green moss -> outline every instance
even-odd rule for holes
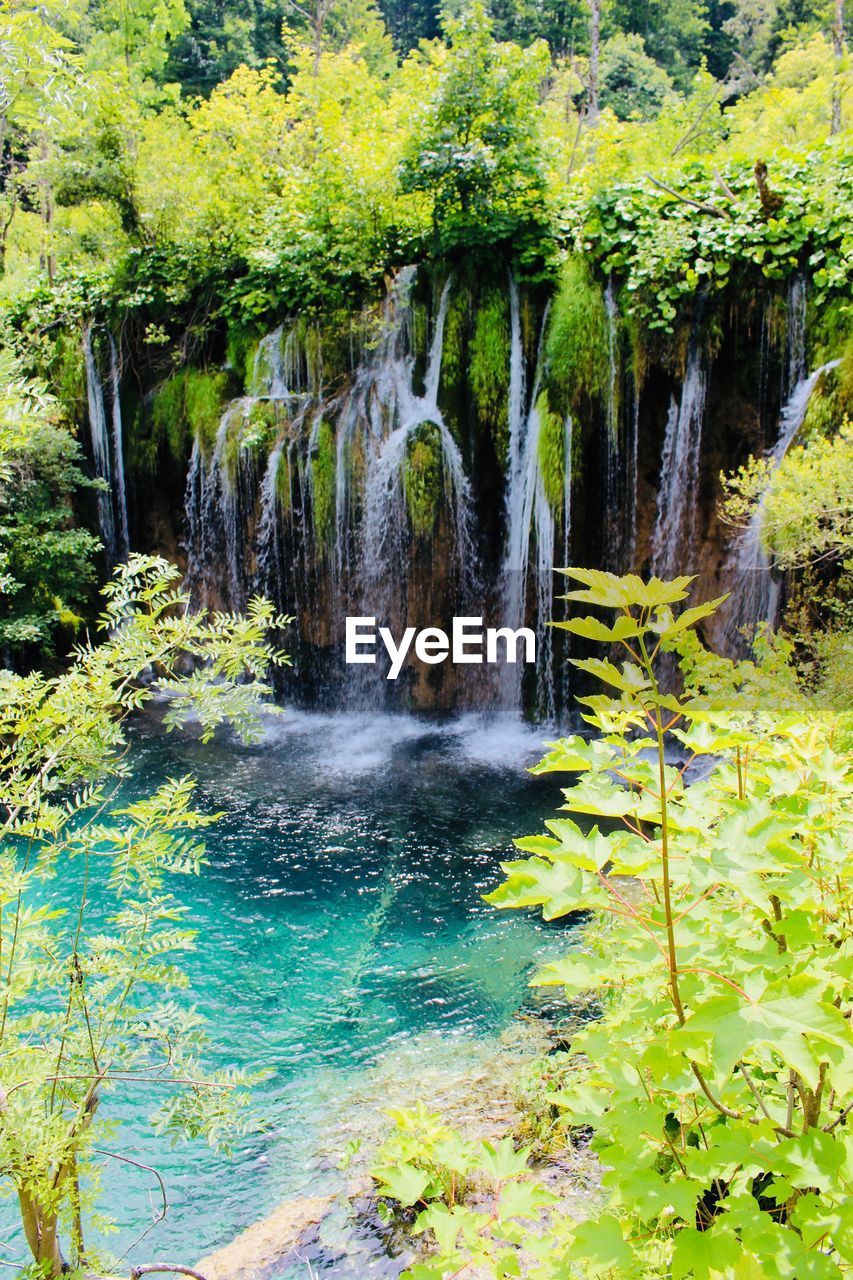
[[[227,402],[228,382],[226,373],[183,368],[158,386],[152,396],[150,413],[151,427],[149,451],[154,462],[161,444],[165,441],[170,455],[176,462],[183,462],[187,453],[190,439],[197,439],[207,455],[212,452],[220,420]]]
[[[538,441],[538,464],[547,501],[554,511],[561,511],[564,500],[565,472],[565,437],[563,420],[559,415],[551,411],[547,391],[542,391],[539,396],[536,405],[540,423]]]
[[[186,423],[193,438],[207,451],[212,450],[221,418],[227,402],[227,375],[222,372],[211,372],[189,369],[185,373],[185,401]],[[175,447],[177,441],[175,437],[168,436],[173,456],[178,456]]]
[[[428,343],[428,314],[426,306],[421,303],[415,303],[412,307],[411,313],[412,333],[412,349],[417,358],[426,360]]]
[[[413,534],[417,538],[426,540],[432,535],[440,512],[443,490],[443,467],[441,445],[437,429],[432,423],[424,423],[409,436],[403,475],[406,504]]]
[[[470,309],[470,295],[465,288],[453,291],[450,298],[444,328],[441,372],[443,385],[455,389],[462,383],[465,370],[465,345]]]
[[[281,509],[286,513],[290,511],[292,504],[292,476],[289,450],[285,446],[280,456],[276,479],[276,492]]]
[[[839,365],[818,380],[809,402],[801,431],[801,437],[828,437],[837,433],[845,419],[853,420],[853,335],[847,341],[841,352]]]
[[[593,279],[586,262],[575,256],[565,264],[558,289],[552,305],[546,343],[551,401],[559,412],[577,411],[584,401],[603,400],[606,396],[609,373],[609,354],[607,318],[602,290]]]
[[[257,342],[248,330],[237,322],[232,321],[228,327],[226,338],[226,362],[230,369],[241,379],[244,386],[248,386],[247,369],[250,370],[257,347]]]
[[[255,367],[261,340],[255,340],[248,343],[243,350],[241,363],[234,365],[236,371],[242,374],[243,386],[248,395],[255,391]]]
[[[331,548],[334,538],[336,486],[336,442],[334,430],[323,420],[319,426],[311,458],[312,519],[316,539],[322,549],[327,550]]]
[[[505,290],[491,289],[483,298],[477,311],[470,351],[469,378],[480,422],[489,429],[499,458],[503,462],[507,457],[509,435],[508,422],[508,400],[510,376],[510,324],[508,300]]]

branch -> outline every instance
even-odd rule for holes
[[[729,219],[731,215],[728,211],[705,202],[696,200],[683,195],[646,172],[645,176],[654,186],[669,194],[678,200],[712,216]]]
[[[165,1262],[156,1262],[149,1264],[144,1264],[132,1267],[130,1271],[130,1280],[139,1280],[140,1276],[156,1273],[173,1273],[191,1277],[195,1280],[207,1280],[201,1273],[185,1265]]]

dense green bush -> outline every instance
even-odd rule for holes
[[[0,354],[0,648],[8,658],[52,651],[58,632],[72,634],[79,628],[95,575],[94,557],[100,546],[97,538],[79,524],[76,503],[94,484],[86,477],[81,447],[63,424],[58,403],[49,396],[44,387],[23,379],[15,363],[6,352]]]

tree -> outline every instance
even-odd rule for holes
[[[779,15],[776,0],[737,0],[734,11],[722,24],[722,29],[731,41],[731,47],[736,50],[758,71],[766,70],[770,62],[773,43],[777,28]]]
[[[601,105],[612,109],[619,119],[626,120],[631,118],[652,119],[656,117],[667,98],[673,91],[672,81],[666,71],[647,56],[640,36],[620,35],[612,36],[602,48],[600,84],[601,88]]]
[[[833,51],[835,56],[835,75],[833,81],[833,86],[831,110],[831,133],[835,135],[840,133],[842,128],[842,100],[844,89],[844,76],[846,47],[844,23],[844,0],[835,0],[832,30]]]
[[[102,1116],[110,1097],[141,1081],[160,1081],[164,1096],[158,1122],[164,1130],[221,1144],[242,1125],[247,1077],[230,1071],[207,1074],[198,1061],[203,1038],[196,1014],[169,997],[183,980],[177,957],[192,944],[183,907],[171,890],[173,876],[198,873],[204,857],[198,833],[216,819],[191,809],[192,781],[171,780],[147,798],[115,806],[113,789],[125,770],[123,723],[158,691],[171,697],[166,721],[174,727],[197,715],[205,741],[219,724],[230,723],[246,738],[257,732],[257,701],[270,691],[262,681],[269,664],[287,660],[266,642],[268,630],[285,624],[264,601],[252,601],[247,616],[193,614],[177,586],[178,570],[160,559],[135,556],[107,585],[102,644],[82,644],[60,676],[0,674],[0,1178],[5,1191],[17,1197],[23,1230],[40,1275],[54,1279],[66,1269],[58,1235],[63,1219],[69,1223],[74,1267],[96,1264],[84,1245],[85,1178],[95,1149],[105,1144]],[[112,906],[107,918],[90,919],[87,885],[97,875]],[[77,903],[63,904],[63,877],[72,860],[82,866],[82,888]],[[192,675],[178,674],[194,663]]]
[[[95,0],[91,12],[93,29],[87,42],[90,64],[106,69],[120,61],[139,78],[158,77],[167,64],[171,43],[186,31],[191,21],[183,0]]]
[[[69,110],[79,96],[79,61],[73,41],[62,31],[62,22],[72,20],[77,12],[74,6],[65,6],[58,0],[34,7],[19,0],[1,0],[0,12],[0,177],[0,274],[4,268],[7,237],[18,207],[31,149],[41,139],[43,146],[48,133]]]
[[[588,86],[588,107],[590,118],[595,119],[599,112],[599,73],[600,51],[601,11],[601,0],[590,0],[589,46],[590,44]]]
[[[388,72],[395,64],[392,45],[379,10],[373,0],[287,0],[288,14],[285,20],[285,31],[310,46],[313,56],[314,73],[318,75],[321,57],[324,52],[339,52],[351,45],[358,47],[371,69]]]
[[[450,1273],[552,1280],[554,1276],[663,1277],[842,1277],[848,1270],[853,1213],[845,1174],[850,1155],[851,974],[845,958],[852,942],[848,859],[853,842],[851,755],[832,749],[836,725],[823,722],[798,688],[784,651],[766,644],[760,662],[734,664],[705,651],[695,631],[721,601],[683,607],[692,578],[667,582],[570,568],[567,601],[608,611],[555,623],[584,641],[602,644],[606,655],[573,662],[604,688],[580,700],[589,730],[554,742],[534,773],[565,775],[564,802],[545,832],[517,840],[518,855],[501,865],[506,879],[487,899],[499,909],[541,909],[545,921],[573,919],[578,929],[565,955],[538,972],[533,985],[555,988],[597,1015],[574,1019],[559,1083],[548,1098],[568,1135],[589,1135],[604,1171],[601,1190],[582,1218],[562,1213],[554,1195],[531,1179],[527,1151],[467,1142],[427,1112],[396,1112],[397,1128],[374,1172],[380,1195],[418,1209],[416,1230],[430,1233],[436,1247],[406,1274],[407,1280],[444,1280]],[[665,692],[658,658],[674,651],[681,657],[682,693]],[[463,1185],[476,1179],[478,1200],[466,1205]]]
[[[543,155],[539,129],[539,88],[548,68],[547,47],[541,42],[524,51],[515,45],[493,41],[491,21],[481,3],[474,3],[459,20],[447,21],[451,49],[434,52],[438,73],[435,91],[417,121],[402,167],[403,190],[428,192],[432,199],[435,240],[443,253],[495,244],[515,245],[521,256],[542,256],[547,227]]]
[[[380,0],[379,6],[398,52],[404,55],[419,44],[421,40],[430,40],[436,38],[440,32],[439,6],[438,0]]]
[[[82,470],[83,458],[78,444],[60,422],[58,404],[41,386],[23,378],[9,351],[0,353],[0,613],[0,646],[8,657],[50,651],[59,630],[73,631],[82,621],[77,612],[86,601],[94,578],[94,556],[100,543],[75,520],[74,499],[90,484]]]
[[[679,88],[686,89],[689,85],[693,72],[700,64],[705,39],[710,31],[705,0],[612,0],[607,11],[607,34],[614,34],[618,31],[642,36],[647,53],[668,71]]]

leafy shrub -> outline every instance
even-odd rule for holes
[[[608,1201],[584,1222],[552,1221],[539,1262],[526,1271],[538,1280],[567,1276],[738,1278],[756,1274],[786,1280],[843,1277],[852,1261],[853,1209],[847,1190],[851,1148],[851,981],[850,852],[853,836],[851,760],[832,751],[827,732],[775,672],[772,649],[768,669],[706,656],[692,631],[720,602],[672,611],[687,596],[689,577],[667,583],[573,568],[565,572],[580,585],[566,599],[614,611],[611,624],[590,616],[556,624],[622,655],[622,661],[591,657],[575,664],[608,690],[580,700],[596,737],[572,735],[554,744],[535,772],[578,774],[547,833],[517,841],[522,858],[504,864],[506,880],[488,899],[499,908],[540,909],[549,921],[584,908],[595,914],[580,947],[545,968],[534,981],[575,995],[595,991],[603,1012],[572,1039],[577,1069],[558,1101],[568,1125],[592,1127]],[[536,1232],[521,1235],[498,1213],[485,1225],[457,1210],[440,1239],[438,1259],[410,1272],[421,1280],[438,1280],[471,1256],[494,1277],[519,1273],[515,1246],[536,1252]],[[675,649],[682,651],[683,694],[665,692],[655,671],[660,653]]]
[[[635,118],[648,120],[656,117],[668,96],[673,92],[672,80],[666,71],[647,55],[642,38],[635,34],[624,34],[619,32],[609,38],[602,47],[600,69],[600,100],[602,106],[609,107],[620,120]]]

